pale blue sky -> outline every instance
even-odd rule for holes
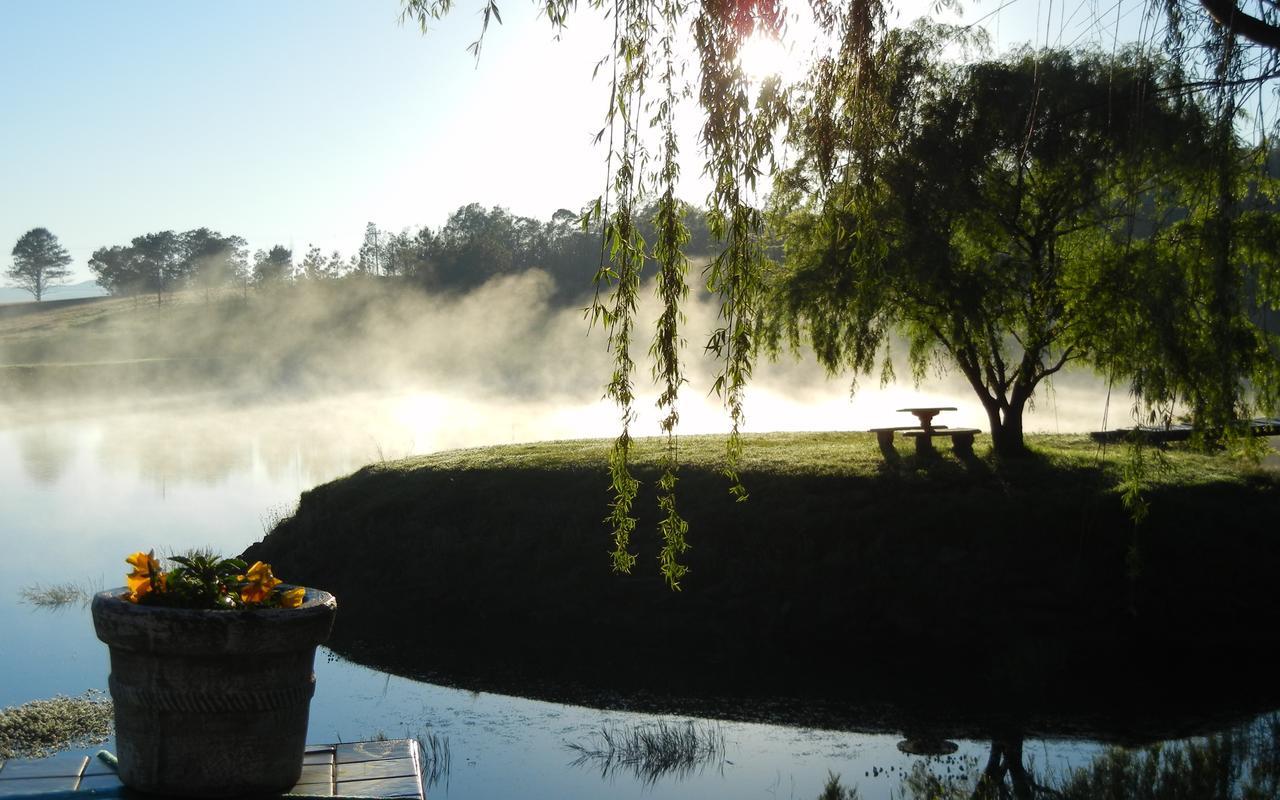
[[[465,49],[479,31],[478,2],[464,2],[428,35],[398,23],[399,0],[0,0],[0,269],[8,266],[8,251],[21,233],[37,225],[51,229],[71,252],[80,279],[91,251],[151,231],[205,226],[246,237],[255,249],[281,242],[300,254],[309,243],[351,254],[368,220],[393,229],[442,224],[450,211],[467,202],[504,205],[516,213],[545,217],[561,206],[577,207],[601,191],[605,151],[589,142],[602,121],[607,85],[590,79],[591,67],[608,49],[612,27],[590,12],[579,13],[560,42],[526,0],[502,2],[504,25],[491,26],[479,65]],[[1054,11],[1058,24],[1045,23],[1050,0],[1020,0],[998,12],[995,0],[967,9],[968,20],[992,13],[987,21],[1002,46],[1065,25],[1062,3]],[[703,199],[693,152],[685,166],[688,199]]]
[[[586,14],[559,44],[528,3],[512,3],[503,27],[491,28],[479,66],[465,48],[479,30],[477,14],[464,7],[425,37],[413,25],[399,26],[397,0],[74,2],[0,0],[0,109],[0,243],[5,267],[12,242],[29,227],[46,226],[59,236],[81,268],[92,250],[148,231],[206,226],[246,237],[255,248],[277,243],[353,250],[368,219],[390,227],[440,225],[453,208],[473,200],[539,216],[585,202],[603,183],[602,155],[588,146],[603,109],[590,101],[601,87],[590,82],[590,68],[608,42],[587,37],[600,24]]]

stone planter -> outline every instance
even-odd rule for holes
[[[330,593],[308,588],[301,608],[212,611],[164,608],[134,604],[124,600],[125,588],[98,593],[91,604],[97,637],[109,646],[111,663],[109,686],[114,703],[119,776],[124,785],[146,792],[178,796],[214,797],[279,792],[292,787],[300,777],[311,698],[315,683],[313,664],[315,648],[329,635],[337,603]]]

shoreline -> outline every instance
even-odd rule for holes
[[[1053,734],[1113,706],[1149,716],[1174,692],[1183,706],[1206,713],[1243,703],[1261,712],[1280,702],[1261,682],[1266,673],[1264,632],[1280,624],[1280,604],[1269,589],[1280,566],[1280,538],[1271,532],[1280,506],[1280,476],[1217,457],[1170,450],[1171,471],[1153,479],[1146,493],[1151,516],[1135,527],[1114,487],[1121,454],[1102,456],[1081,436],[1029,436],[1038,456],[1004,465],[988,457],[989,441],[980,436],[974,464],[943,456],[927,463],[905,454],[897,465],[885,465],[870,434],[828,433],[749,436],[742,476],[753,497],[734,504],[716,468],[724,437],[686,437],[678,500],[690,525],[689,575],[681,592],[671,592],[657,575],[652,488],[660,447],[651,439],[638,442],[636,466],[643,481],[636,543],[640,558],[633,576],[608,571],[606,442],[597,440],[473,449],[372,466],[303,494],[298,512],[245,552],[294,580],[334,591],[341,602],[332,645],[346,658],[434,681],[567,701],[649,703],[714,696],[761,707],[779,702],[854,710],[887,702],[911,715],[950,714],[966,729],[1007,724]],[[836,723],[857,727],[857,713]]]

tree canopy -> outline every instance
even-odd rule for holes
[[[467,293],[494,278],[537,268],[550,274],[555,288],[551,301],[557,306],[582,306],[590,295],[590,278],[598,267],[600,255],[600,226],[582,227],[579,212],[561,208],[548,221],[514,214],[499,206],[488,208],[473,202],[456,209],[439,229],[426,226],[394,232],[368,222],[360,249],[347,260],[336,249],[326,256],[318,247],[308,246],[295,273],[290,249],[278,245],[254,252],[252,261],[247,241],[238,235],[228,235],[203,227],[183,232],[159,231],[132,238],[130,244],[95,249],[88,264],[101,286],[116,296],[154,292],[160,300],[178,288],[195,288],[210,297],[213,291],[229,287],[268,286],[290,279],[327,280],[350,274],[400,280],[434,293]],[[715,248],[703,211],[683,202],[678,207],[681,221],[691,233],[685,251],[694,256],[705,256]],[[641,222],[640,231],[652,242],[652,221]],[[653,251],[645,255],[645,270],[654,270]],[[653,213],[642,212],[647,221]]]
[[[11,252],[13,262],[6,275],[21,288],[31,292],[37,302],[41,301],[47,287],[65,280],[71,274],[67,267],[73,260],[66,249],[58,242],[57,237],[45,228],[34,228],[19,237]]]
[[[255,252],[253,268],[253,279],[256,284],[263,286],[283,283],[293,277],[292,250],[280,245],[276,245],[267,250],[259,250]]]
[[[732,426],[725,469],[735,495],[746,497],[736,476],[745,389],[760,349],[769,262],[761,200],[779,155],[778,133],[785,128],[820,179],[843,178],[839,157],[875,138],[910,129],[891,78],[896,68],[886,0],[814,0],[808,5],[818,32],[809,76],[800,87],[783,87],[776,78],[754,84],[737,59],[748,36],[779,38],[786,32],[787,7],[772,0],[684,3],[668,0],[593,0],[589,6],[612,15],[615,23],[611,54],[601,64],[609,78],[609,104],[598,140],[608,143],[608,188],[588,215],[602,224],[604,244],[592,320],[606,330],[615,365],[605,391],[620,407],[621,427],[612,456],[614,567],[627,572],[635,561],[629,545],[637,485],[628,464],[635,395],[635,320],[644,254],[650,248],[660,266],[655,288],[664,305],[649,347],[670,458],[659,481],[664,545],[658,559],[670,585],[679,587],[685,527],[675,507],[677,397],[684,378],[680,357],[687,262],[683,249],[687,235],[676,214],[679,146],[673,123],[683,97],[692,95],[701,114],[700,153],[712,187],[707,199],[709,232],[722,244],[706,273],[708,287],[721,298],[720,319],[705,346],[720,361],[714,387],[725,400]],[[1029,175],[1010,120],[989,114],[988,144],[1000,133],[992,175],[970,169],[961,182],[946,176],[946,162],[936,160],[930,175],[852,176],[852,185],[908,181],[929,203],[916,214],[953,218],[964,234],[947,240],[950,266],[969,265],[937,276],[963,279],[970,291],[980,282],[978,250],[988,252],[986,275],[1007,286],[969,298],[950,317],[977,326],[964,337],[982,343],[986,332],[1009,334],[1017,311],[999,305],[1028,271],[995,269],[1004,261],[1058,268],[1075,248],[1115,248],[1118,223],[1107,215],[1107,203],[1120,203],[1122,172],[1109,162],[1097,163],[1075,184],[1065,172],[1086,159],[1068,157],[1072,139],[1100,158],[1150,144],[1119,128],[1071,133],[1072,125],[1060,127],[1068,141],[1039,137],[1038,147],[1060,147],[1061,161],[1036,170],[1035,184],[1016,187],[1017,202],[1048,203],[1058,211],[1017,207],[1023,223],[1045,224],[1039,235],[999,244],[1000,232],[954,206],[958,199],[928,192],[929,183],[981,193],[981,181]],[[1214,122],[1214,160],[1221,187],[1236,184],[1234,127],[1243,97],[1277,74],[1275,50],[1250,30],[1244,9],[1228,0],[1164,0],[1169,22],[1162,45],[1172,60],[1167,82],[1151,87],[1186,99],[1189,91],[1206,90]],[[987,342],[961,366],[978,373],[979,393],[1001,408],[999,432],[1021,399],[1061,361],[1086,352],[1052,316],[1055,301],[1037,295],[1024,310],[1016,357],[1009,364],[1004,341]],[[1233,278],[1242,268],[1233,259],[1238,207],[1225,187],[1202,213],[1204,233],[1215,241],[1215,298],[1202,306],[1205,337],[1228,348],[1248,344],[1243,337],[1220,338],[1240,328]],[[1200,394],[1206,403],[1240,399],[1247,366],[1260,362],[1256,354],[1222,361],[1215,392]],[[453,0],[402,0],[404,17],[426,26],[452,8]],[[842,343],[841,355],[880,343],[890,317],[863,310],[865,340]],[[553,27],[563,27],[578,5],[576,0],[547,0],[540,4]],[[687,31],[694,44],[696,65],[688,86],[676,43]],[[892,242],[899,256],[927,247],[926,226],[912,224],[916,239]],[[641,210],[651,198],[655,203],[653,247],[648,248],[640,232]],[[1038,82],[1021,81],[1018,107],[1036,109]],[[863,225],[849,247],[889,245]],[[482,27],[500,18],[496,0],[486,0]],[[863,151],[862,169],[873,170],[890,162]],[[1131,371],[1135,392],[1161,388]],[[1273,26],[1277,10],[1265,7],[1256,21]],[[1101,225],[1089,235],[1071,229],[1072,223]],[[990,191],[983,199],[992,220],[996,199]],[[880,286],[870,295],[886,301],[888,289]],[[1130,201],[1143,195],[1137,186],[1128,186]],[[871,196],[859,199],[861,211],[871,209]],[[1160,258],[1158,248],[1143,247],[1149,258]],[[1262,42],[1262,53],[1252,52],[1250,41]],[[966,146],[986,148],[979,136]],[[934,342],[954,340],[946,330]],[[1167,375],[1166,388],[1182,382]],[[1068,195],[1054,198],[1053,184]],[[927,354],[917,347],[917,365]]]
[[[1173,218],[1207,210],[1196,190],[1212,157],[1213,114],[1204,103],[1169,91],[1176,80],[1170,68],[1130,50],[1115,58],[1065,52],[1024,52],[1005,60],[953,67],[931,56],[943,41],[936,27],[893,32],[883,43],[877,80],[869,87],[894,114],[872,126],[857,118],[841,120],[844,135],[833,142],[816,126],[797,125],[793,137],[800,157],[781,178],[772,204],[787,258],[774,278],[768,320],[773,340],[808,341],[830,372],[868,373],[888,360],[892,335],[905,336],[916,377],[934,366],[958,367],[984,407],[997,453],[1011,456],[1023,450],[1022,413],[1039,384],[1071,361],[1081,361],[1126,379],[1170,356],[1151,349],[1134,359],[1129,345],[1149,329],[1124,322],[1151,319],[1159,310],[1140,305],[1172,277],[1197,273],[1193,249],[1168,246]],[[1172,330],[1191,338],[1198,318],[1188,310],[1168,320]]]
[[[104,247],[94,251],[88,263],[100,286],[115,295],[153,292],[161,303],[165,294],[189,283],[208,293],[214,289],[245,279],[247,244],[243,238],[233,235],[226,236],[205,227],[181,233],[165,231],[144,234],[133,238],[130,244]]]
[[[206,296],[215,289],[241,282],[247,278],[247,243],[242,237],[234,235],[226,236],[203,227],[182,234],[182,241],[185,251],[183,273],[197,287],[205,292]]]

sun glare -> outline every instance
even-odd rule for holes
[[[769,77],[776,76],[784,83],[790,83],[800,76],[801,68],[800,64],[780,41],[769,36],[756,33],[747,38],[739,49],[738,60],[743,71],[752,82],[758,83]]]

